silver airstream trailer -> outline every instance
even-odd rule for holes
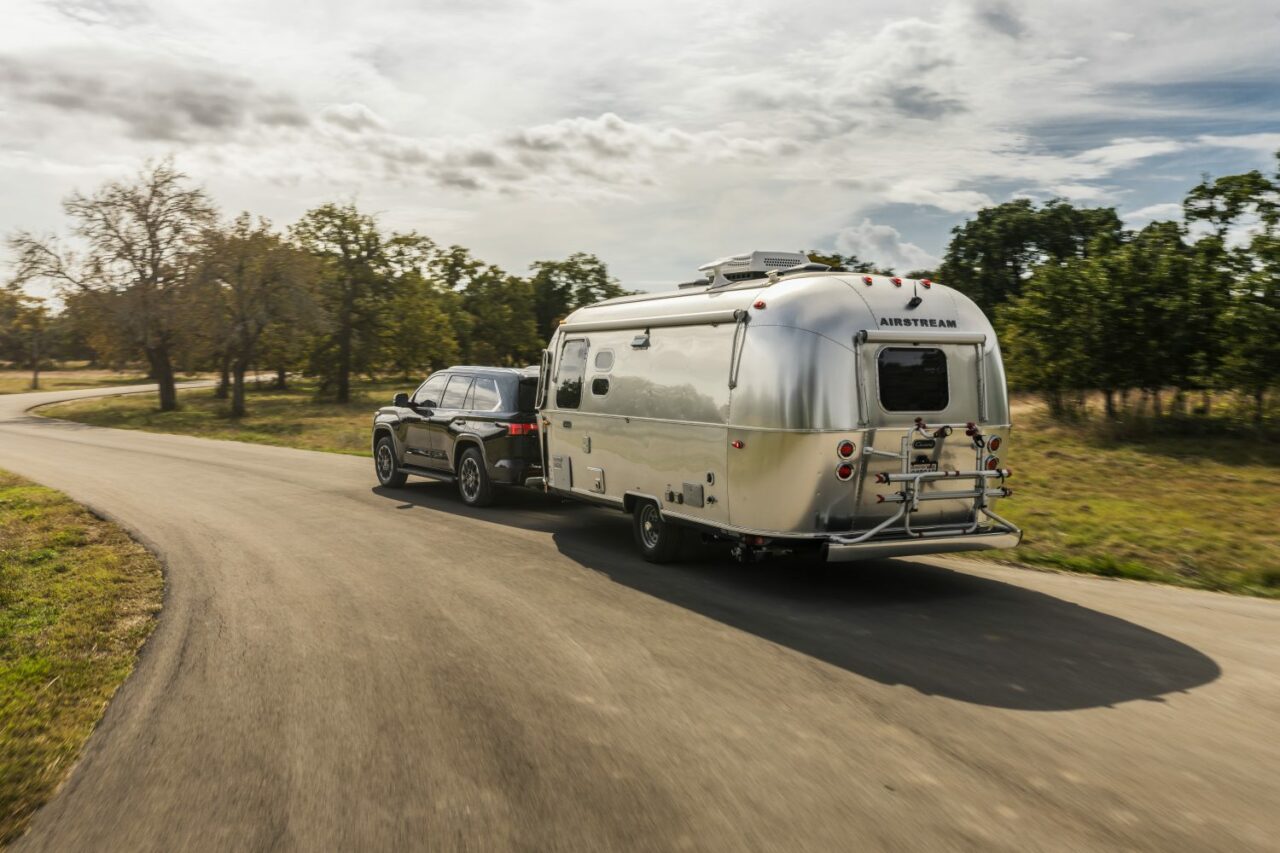
[[[998,342],[986,317],[966,296],[934,282],[835,272],[799,253],[752,252],[705,265],[706,278],[666,292],[621,297],[579,309],[563,320],[544,354],[539,395],[546,490],[633,513],[636,544],[649,561],[671,561],[690,530],[731,541],[739,558],[810,549],[829,561],[1014,547],[1022,532],[994,512],[1010,473],[1002,460],[1011,420]]]

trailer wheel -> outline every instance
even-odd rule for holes
[[[395,457],[394,443],[390,435],[384,435],[377,441],[375,449],[375,466],[378,479],[381,485],[387,487],[398,488],[403,486],[407,479],[407,474],[400,470]]]
[[[680,554],[684,531],[679,527],[663,520],[657,504],[648,500],[641,500],[636,503],[633,513],[633,532],[637,547],[645,560],[654,563],[668,563],[677,559]]]

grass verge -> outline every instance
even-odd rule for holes
[[[152,630],[161,605],[163,582],[158,560],[116,526],[97,517],[63,495],[0,470],[0,846],[18,837],[37,808],[49,799],[69,771],[116,689],[131,671],[140,646]]]
[[[51,370],[40,373],[40,390],[45,391],[90,388],[143,383],[147,381],[145,373],[128,371],[121,372],[102,370]],[[31,371],[0,370],[0,394],[26,393],[31,390]]]
[[[1280,598],[1280,445],[1239,433],[1204,437],[1155,436],[1119,441],[1095,429],[1051,423],[1038,403],[1020,401],[1015,429],[1001,455],[1014,470],[1015,497],[1001,503],[999,512],[1025,528],[1024,543],[1013,552],[985,552],[984,558],[1108,576],[1123,577]],[[207,390],[183,392],[181,412],[157,413],[153,397],[122,397],[79,401],[42,408],[43,414],[105,426],[170,432],[368,455],[371,411],[413,383],[378,383],[354,388],[352,403],[342,406],[315,400],[314,387],[303,383],[288,391],[250,388],[249,416],[237,422],[225,416],[226,404]]]

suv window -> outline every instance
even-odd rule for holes
[[[941,349],[912,347],[908,348],[884,348],[878,356],[879,388],[880,401],[885,410],[891,412],[937,412],[947,408],[949,401],[949,392],[946,356]]]
[[[427,408],[438,408],[449,374],[437,374],[430,377],[414,394],[412,401],[415,405]]]
[[[558,374],[558,384],[556,396],[556,406],[562,408],[577,408],[580,404],[589,344],[585,339],[568,340],[563,346]]]
[[[495,410],[499,406],[500,398],[496,380],[490,377],[476,377],[467,406],[468,409],[482,412]]]
[[[440,404],[441,409],[461,409],[466,399],[467,393],[471,385],[472,379],[468,376],[455,376],[451,377]]]

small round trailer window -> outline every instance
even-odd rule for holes
[[[614,354],[612,350],[608,349],[602,349],[595,354],[594,361],[594,366],[596,370],[603,371],[607,371],[611,369],[614,363]]]

